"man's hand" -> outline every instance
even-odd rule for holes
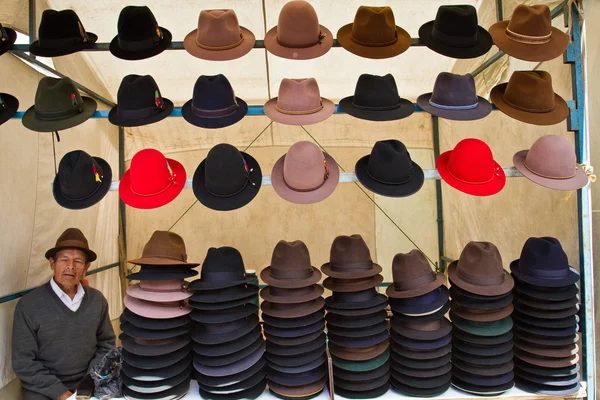
[[[69,391],[66,391],[57,398],[57,400],[66,400],[74,394]]]

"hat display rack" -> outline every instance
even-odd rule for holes
[[[579,321],[579,279],[589,292],[589,253],[582,256],[582,277],[570,265],[555,238],[529,238],[519,259],[510,264],[511,274],[505,273],[498,249],[489,242],[470,242],[448,269],[449,291],[443,274],[433,272],[418,250],[395,256],[392,269],[394,279],[384,296],[377,291],[383,280],[380,267],[371,260],[368,247],[359,235],[337,237],[332,245],[330,261],[321,267],[330,296],[323,300],[319,269],[312,267],[304,242],[278,242],[269,268],[281,271],[262,277],[268,286],[260,291],[265,340],[258,320],[257,288],[245,270],[239,252],[232,248],[210,249],[197,280],[188,285],[184,280],[196,276],[198,264],[188,263],[182,238],[173,233],[155,231],[139,259],[128,261],[142,268],[126,278],[140,282],[128,288],[120,321],[124,354],[123,383],[127,398],[178,398],[189,390],[191,378],[198,381],[202,398],[257,398],[267,387],[276,397],[309,399],[325,388],[330,360],[335,393],[345,398],[374,398],[391,388],[410,397],[430,397],[444,392],[450,386],[475,395],[498,395],[516,387],[530,393],[565,396],[577,393],[595,370],[584,351],[582,371],[579,367],[578,330],[592,323],[587,309],[585,320]],[[182,116],[190,124],[209,129],[233,125],[248,115],[264,115],[281,124],[306,125],[320,122],[337,112],[372,121],[399,120],[415,112],[429,112],[436,128],[438,119],[477,120],[496,110],[524,123],[547,126],[567,120],[569,129],[581,135],[582,109],[572,108],[552,89],[552,77],[545,71],[515,71],[508,81],[493,88],[489,100],[477,96],[473,77],[504,55],[530,61],[546,61],[567,53],[567,60],[581,66],[574,55],[581,40],[578,29],[573,29],[573,40],[549,23],[564,7],[518,5],[511,19],[494,24],[487,31],[477,24],[477,11],[471,6],[441,6],[434,19],[419,28],[419,39],[413,39],[400,27],[391,7],[359,7],[353,21],[339,29],[336,40],[307,2],[292,0],[283,7],[277,24],[261,41],[239,23],[233,10],[202,10],[197,29],[177,43],[147,7],[124,7],[117,23],[118,35],[109,43],[100,43],[72,10],[44,11],[37,41],[30,45],[14,45],[14,30],[0,26],[0,55],[8,51],[23,59],[25,50],[40,56],[53,57],[89,50],[104,50],[125,61],[150,58],[166,50],[184,49],[193,57],[210,60],[234,60],[256,47],[290,60],[317,58],[337,46],[363,58],[380,59],[398,56],[412,46],[424,46],[440,54],[459,59],[480,57],[495,44],[501,51],[484,62],[472,75],[439,74],[430,93],[420,95],[414,104],[401,97],[392,76],[360,75],[354,94],[336,104],[320,96],[318,82],[314,78],[282,80],[278,95],[262,106],[250,105],[235,95],[225,75],[199,76],[189,101],[179,108],[164,96],[151,76],[124,76],[113,110],[97,112],[97,95],[81,96],[81,85],[66,78],[41,78],[33,107],[18,113],[18,99],[0,92],[0,125],[11,118],[21,118],[25,127],[40,132],[58,132],[78,125],[90,118],[106,118],[119,127],[148,125],[170,116]],[[272,185],[281,198],[299,205],[319,201],[329,196],[339,182],[360,182],[368,189],[383,196],[402,197],[417,193],[425,179],[443,180],[456,189],[475,196],[490,196],[503,189],[506,177],[524,176],[536,184],[559,190],[583,189],[580,210],[589,203],[587,183],[596,179],[590,167],[576,162],[588,142],[580,139],[575,149],[561,137],[543,136],[530,148],[514,154],[514,167],[504,168],[497,164],[487,143],[468,138],[437,158],[435,170],[421,170],[400,141],[381,141],[356,164],[355,173],[340,172],[334,159],[300,142],[287,152],[324,161],[310,169],[319,180],[299,181],[296,193],[284,193],[277,182],[294,167],[285,166],[285,154],[270,175],[263,175],[257,162],[248,154],[219,145],[219,154],[237,162],[228,167],[240,176],[237,186],[217,198],[233,197],[224,208],[211,201],[211,181],[224,174],[210,165],[210,152],[191,179],[179,162],[153,149],[140,150],[119,182],[111,181],[112,172],[104,160],[79,151],[65,156],[57,170],[53,191],[56,201],[65,208],[83,209],[99,202],[109,190],[118,190],[124,203],[136,208],[157,208],[170,202],[185,188],[194,188],[194,195],[208,208],[225,211],[242,207],[254,198],[261,185]],[[466,166],[476,162],[492,166],[483,182],[473,181]],[[302,258],[308,258],[310,280],[297,280],[292,267]],[[234,26],[235,34],[211,35],[210,27]],[[306,35],[291,36],[282,28],[301,24]],[[548,163],[547,159],[558,156],[569,161],[559,168]],[[553,263],[535,264],[540,254],[553,259]],[[161,176],[162,184],[146,177],[148,171]],[[573,24],[579,24],[578,8],[572,5]],[[474,151],[486,155],[487,159],[469,160]],[[379,87],[380,96],[368,95],[369,86]],[[232,266],[223,284],[222,266]],[[138,20],[140,29],[133,30],[127,20]],[[393,314],[388,326],[385,309],[389,306]],[[396,176],[384,175],[391,167],[400,171]],[[580,102],[580,81],[573,90]],[[457,19],[464,29],[455,30]]]

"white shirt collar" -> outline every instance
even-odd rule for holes
[[[65,301],[66,300],[71,303],[76,303],[80,301],[83,297],[85,293],[81,284],[82,283],[78,283],[77,290],[76,294],[72,300],[59,286],[58,286],[53,278],[51,278],[50,284],[53,290],[60,299],[66,304]]]

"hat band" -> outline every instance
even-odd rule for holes
[[[144,300],[139,300],[141,301],[145,304],[146,304],[153,308],[162,308],[169,309],[178,308],[182,309],[186,304],[186,302],[182,300],[182,301],[161,302],[157,302]]]
[[[243,43],[244,39],[243,34],[244,33],[240,32],[240,39],[236,42],[228,45],[218,46],[212,46],[203,44],[196,39],[195,44],[199,47],[203,49],[212,51],[227,50],[237,47]]]
[[[523,164],[529,171],[538,176],[549,179],[558,179],[556,180],[568,179],[573,178],[575,175],[576,177],[576,172],[573,174],[569,176],[564,177],[560,177],[545,175],[531,169],[527,164],[525,159],[523,163]]]
[[[546,35],[540,36],[530,36],[517,33],[512,31],[507,27],[505,31],[505,36],[511,40],[521,43],[525,44],[529,44],[536,45],[549,43],[551,40],[552,32]]]
[[[447,110],[469,110],[477,108],[478,104],[478,101],[473,104],[467,105],[445,105],[439,104],[434,102],[429,99],[429,104],[433,107],[440,109]]]
[[[515,104],[506,99],[506,98],[503,93],[502,97],[503,101],[509,106],[518,110],[533,113],[547,113],[553,111],[556,105],[552,105],[552,107],[537,109],[525,107],[518,105]]]
[[[137,109],[126,110],[128,109],[122,109],[118,107],[117,108],[118,115],[126,119],[141,119],[151,117],[164,110],[163,108],[159,108],[155,106],[145,108]]]
[[[323,106],[322,101],[320,105],[321,106],[308,110],[288,110],[281,108],[277,103],[275,107],[278,112],[288,115],[307,115],[316,113],[322,110]]]
[[[477,29],[474,35],[470,36],[457,36],[448,34],[441,31],[437,29],[433,26],[431,34],[432,37],[435,41],[448,46],[455,47],[471,47],[477,44],[478,38],[478,34]]]
[[[434,281],[436,277],[434,273],[430,270],[427,274],[408,280],[403,279],[395,280],[394,283],[394,289],[404,291],[420,287]]]
[[[364,302],[368,301],[377,297],[377,291],[374,289],[368,290],[356,292],[346,293],[338,292],[334,292],[333,295],[334,302],[339,303],[349,303]]]
[[[283,176],[283,181],[286,187],[291,190],[297,192],[301,192],[305,193],[315,191],[319,189],[324,185],[327,180],[327,178],[323,179],[322,183],[319,185],[315,187],[307,189],[301,189],[295,188],[289,185],[285,179],[285,176]]]
[[[78,114],[84,111],[83,106],[78,108],[70,108],[70,109],[53,112],[44,112],[36,110],[35,111],[36,118],[40,120],[51,121],[58,120],[70,117]]]
[[[398,40],[398,36],[397,31],[394,31],[394,35],[395,35],[394,39],[386,42],[364,42],[357,39],[352,35],[350,35],[350,39],[357,44],[362,46],[369,47],[384,47],[389,46],[396,43]]]
[[[166,259],[170,260],[179,261],[183,263],[187,263],[187,256],[183,255],[180,257],[162,255],[142,254],[141,260],[142,259],[155,258],[162,259]]]
[[[339,264],[331,262],[328,264],[331,266],[331,270],[340,272],[344,272],[348,270],[359,270],[359,271],[372,269],[373,264],[372,259],[368,261],[361,261],[345,263],[341,263]]]
[[[276,37],[277,41],[278,44],[284,47],[289,48],[307,48],[312,47],[318,44],[321,44],[323,39],[327,36],[321,32],[320,31],[318,37],[315,42],[304,44],[292,44],[286,43],[281,40],[280,40],[279,36]]]
[[[150,50],[160,43],[162,38],[158,37],[154,37],[154,35],[150,38],[138,41],[132,41],[124,40],[119,37],[118,42],[120,48],[125,51],[133,52]]]
[[[169,183],[161,190],[156,192],[150,193],[139,193],[134,190],[130,184],[130,189],[132,193],[138,196],[143,197],[149,197],[156,196],[166,191],[171,188],[171,187],[175,182],[172,176],[169,179]]]
[[[428,322],[423,323],[415,322],[402,321],[401,325],[406,328],[413,330],[429,332],[439,330],[442,326],[441,319],[436,319],[436,320]]]
[[[94,190],[89,194],[83,197],[71,197],[65,194],[65,193],[62,188],[62,185],[60,188],[61,194],[67,199],[73,201],[79,201],[87,199],[95,195],[102,186],[102,182],[100,180],[96,186]]]
[[[239,281],[245,279],[243,267],[240,271],[206,271],[202,267],[200,282],[205,283],[217,282],[232,281]]]
[[[60,49],[68,46],[87,42],[87,36],[85,39],[81,37],[70,37],[68,38],[39,38],[39,44],[41,48],[54,49]]]
[[[207,192],[213,196],[215,197],[224,198],[232,197],[237,195],[241,193],[246,187],[249,181],[249,177],[246,177],[246,178],[243,185],[240,189],[235,192],[226,194],[218,194],[211,191],[206,184],[204,185]]]
[[[205,333],[212,334],[220,334],[230,332],[239,329],[247,324],[247,318],[243,318],[238,320],[226,323],[203,324],[202,326]]]
[[[535,277],[539,277],[551,279],[559,279],[567,277],[569,273],[569,268],[567,267],[566,269],[554,270],[537,269],[519,268],[519,272],[529,276]]]
[[[502,284],[504,281],[504,274],[493,276],[476,276],[465,271],[463,269],[457,268],[457,275],[462,279],[467,282],[477,286],[492,286]]]
[[[304,268],[300,269],[282,268],[280,269],[276,267],[271,266],[269,273],[271,277],[279,280],[294,279],[302,279],[311,277],[313,275],[313,271],[312,267]]]
[[[374,277],[367,277],[369,278],[355,279],[351,279],[331,278],[333,283],[332,287],[333,286],[341,286],[343,287],[359,285],[368,283],[372,281]],[[335,287],[334,289],[331,290],[335,290]]]
[[[370,106],[360,105],[356,104],[353,100],[352,105],[356,108],[361,110],[370,111],[385,111],[394,110],[400,108],[401,104],[399,101],[397,104],[386,106]]]
[[[389,185],[399,185],[408,183],[411,179],[412,177],[410,174],[407,179],[400,181],[395,181],[393,182],[380,179],[374,176],[370,173],[369,169],[368,167],[366,171],[368,175],[368,176],[377,182]]]
[[[239,105],[234,103],[230,106],[225,108],[213,110],[201,109],[196,107],[192,104],[191,106],[192,112],[195,116],[208,119],[215,118],[221,118],[229,116],[234,114],[238,109]]]

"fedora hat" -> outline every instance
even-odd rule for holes
[[[446,119],[464,121],[481,119],[490,114],[492,110],[492,106],[487,100],[482,97],[477,95],[474,79],[471,74],[459,75],[446,72],[442,72],[437,76],[432,92],[420,95],[417,99],[417,104],[425,111],[435,116]]]
[[[327,365],[320,365],[320,366],[310,371],[302,373],[292,374],[288,374],[282,373],[271,368],[268,371],[269,375],[269,379],[277,383],[290,386],[300,386],[308,384],[316,381],[320,381],[327,373]]]
[[[321,56],[328,52],[333,45],[333,35],[327,28],[319,24],[318,16],[313,6],[306,1],[302,0],[293,0],[286,3],[281,10],[278,19],[278,25],[269,30],[266,34],[264,40],[265,47],[270,53],[283,58],[302,60],[313,59]]]
[[[266,356],[270,365],[275,364],[284,367],[296,367],[304,365],[322,357],[322,355],[326,353],[325,336],[323,333],[321,336],[317,336],[317,340],[313,340],[301,345],[280,345],[289,349],[303,348],[305,352],[294,354],[277,354],[267,351]],[[267,340],[267,346],[274,344],[268,340]]]
[[[325,288],[335,292],[353,292],[367,290],[373,288],[377,286],[383,282],[383,276],[379,274],[374,276],[366,278],[355,279],[351,279],[327,278],[323,281],[323,285]]]
[[[224,75],[220,74],[212,76],[202,75],[197,80],[194,86],[192,99],[186,102],[182,107],[181,112],[184,119],[191,124],[199,127],[211,129],[222,128],[233,125],[238,122],[246,115],[248,108],[247,103],[243,100],[236,96],[231,84]]]
[[[29,48],[30,53],[37,56],[48,57],[54,57],[68,55],[82,50],[91,48],[98,38],[94,33],[86,32],[81,21],[75,11],[68,9],[59,11],[48,9],[43,11],[38,33],[38,39],[31,44]]]
[[[289,304],[275,303],[267,301],[263,301],[260,306],[263,313],[274,317],[285,318],[295,318],[307,316],[320,310],[324,307],[325,301],[321,296],[316,299],[301,303],[293,304]]]
[[[397,382],[398,382],[418,388],[424,389],[428,389],[432,387],[438,387],[445,384],[450,380],[452,373],[450,370],[440,375],[432,377],[421,378],[408,375],[402,373],[393,369],[392,368],[391,374]]]
[[[525,391],[531,393],[538,393],[544,395],[555,396],[559,397],[572,395],[578,393],[581,389],[581,384],[578,382],[568,385],[562,386],[546,385],[537,383],[524,379],[517,375],[515,378],[515,385]]]
[[[320,320],[312,324],[297,328],[282,328],[274,327],[270,325],[266,324],[263,325],[264,332],[269,334],[273,336],[277,336],[281,338],[301,336],[311,334],[318,331],[323,332],[325,327],[325,319]]]
[[[265,343],[263,337],[258,337],[253,343],[246,347],[242,349],[232,353],[226,355],[220,356],[195,355],[195,359],[197,363],[205,366],[212,367],[221,367],[238,362],[252,354],[262,347],[264,350]]]
[[[17,34],[15,30],[7,27],[3,27],[0,23],[0,55],[6,53],[12,46],[15,42],[17,38]]]
[[[160,151],[150,148],[138,151],[132,158],[129,169],[123,174],[119,186],[119,194],[122,201],[133,208],[146,209],[158,208],[171,202],[182,192],[186,182],[186,172],[182,164],[173,159],[166,158]]]
[[[184,300],[191,297],[194,293],[193,291],[187,289],[185,281],[181,280],[148,281],[144,280],[138,283],[128,287],[126,291],[132,297],[144,300],[156,302],[168,302]]]
[[[323,330],[319,330],[314,332],[298,336],[284,337],[275,335],[265,332],[265,336],[266,340],[275,344],[282,346],[299,346],[307,344],[316,340],[322,340]],[[292,366],[292,364],[288,364],[283,362],[277,362],[281,365],[288,366]],[[296,360],[293,366],[298,366],[303,364]],[[311,358],[310,362],[311,361],[315,358]]]
[[[321,273],[318,269],[311,265],[310,255],[307,246],[301,241],[297,241],[289,242],[282,240],[277,243],[274,249],[271,260],[271,265],[263,269],[260,273],[260,277],[266,284],[274,287],[291,289],[298,288],[303,288],[319,282],[321,278]]]
[[[515,9],[510,19],[493,24],[488,30],[496,46],[510,56],[527,61],[549,61],[559,56],[566,51],[570,40],[569,36],[557,28],[552,27],[550,8],[544,4],[529,6],[520,3]]]
[[[0,125],[6,122],[14,116],[17,111],[19,106],[19,102],[17,98],[7,93],[0,93]],[[0,24],[0,36],[2,33],[2,27]]]
[[[549,368],[562,368],[569,367],[573,365],[578,363],[579,359],[579,355],[577,354],[559,358],[560,357],[544,357],[529,353],[518,348],[514,348],[514,353],[515,357],[519,359],[528,363],[542,367]]]
[[[447,5],[449,6],[439,6],[435,19],[426,23],[419,28],[419,36],[422,42],[429,48],[438,53],[449,57],[461,59],[475,58],[486,54],[490,49],[493,43],[491,35],[482,27],[478,25],[477,10],[471,5]]]
[[[350,348],[337,345],[333,343],[329,343],[329,349],[332,355],[345,360],[354,361],[366,361],[374,358],[389,350],[389,341],[385,340],[372,346],[361,348]]]
[[[451,385],[450,381],[440,386],[431,388],[416,388],[416,387],[404,384],[398,381],[391,375],[390,380],[391,387],[396,391],[403,394],[413,397],[435,397],[441,395],[447,391]]]
[[[355,234],[350,236],[342,235],[335,238],[332,244],[330,252],[330,261],[321,267],[321,271],[326,275],[333,278],[348,279],[359,279],[372,277],[382,272],[382,267],[372,261],[369,249],[361,235]]]
[[[292,386],[281,385],[273,381],[268,381],[269,390],[277,397],[284,399],[305,399],[309,399],[321,393],[327,382],[327,378],[326,376],[321,379],[306,385]]]
[[[81,150],[77,150],[66,153],[62,158],[59,164],[58,170],[53,183],[53,192],[54,198],[59,205],[68,209],[82,209],[90,207],[104,198],[109,191],[112,180],[112,171],[110,166],[104,159],[97,157],[93,157]]]
[[[209,151],[206,157],[198,166],[193,177],[192,186],[195,196],[202,204],[211,209],[219,211],[228,211],[238,209],[249,203],[258,193],[261,187],[262,179],[262,173],[259,163],[249,153],[241,152],[230,144],[222,143],[215,146]]]
[[[328,333],[332,333],[341,337],[352,338],[361,338],[370,336],[378,334],[387,330],[388,328],[388,321],[382,321],[382,322],[375,324],[372,326],[365,328],[350,329],[346,328],[340,328],[332,325],[328,325],[327,328]]]
[[[301,357],[306,354],[316,351],[320,347],[324,353],[325,349],[326,335],[324,332],[314,340],[305,344],[291,346],[283,345],[279,345],[270,341],[267,341],[266,353],[269,355],[289,357],[290,356],[294,356]],[[263,314],[263,318],[264,316],[267,314]]]
[[[258,316],[254,315],[250,315],[249,317],[226,323],[212,324],[197,324],[191,334],[192,339],[196,342],[201,344],[210,345],[220,344],[236,340],[250,333],[258,324]]]
[[[444,355],[434,359],[416,360],[400,356],[392,351],[392,362],[391,364],[392,370],[400,369],[400,365],[406,368],[407,367],[412,369],[429,370],[435,368],[439,368],[446,365],[450,362],[451,358],[450,352]]]
[[[567,317],[578,314],[580,307],[576,305],[565,309],[548,311],[539,309],[532,307],[527,306],[518,302],[515,302],[514,305],[515,310],[519,312],[520,314],[536,318],[541,318],[549,320],[566,318]]]
[[[427,322],[432,321],[438,319],[447,314],[450,309],[450,301],[445,301],[442,306],[432,312],[426,313],[410,314],[406,314],[399,312],[396,306],[396,301],[404,301],[409,299],[399,299],[389,298],[388,301],[390,305],[395,317],[402,320],[406,321],[415,322]],[[439,297],[446,296],[442,294]]]
[[[530,382],[552,386],[563,386],[570,385],[576,383],[580,381],[580,374],[576,373],[568,375],[561,377],[551,377],[545,376],[535,373],[530,373],[523,370],[517,365],[515,368],[515,375],[519,377]]]
[[[244,304],[236,306],[224,310],[203,310],[195,309],[190,316],[193,320],[202,323],[214,323],[229,322],[237,319],[244,318],[252,314],[256,314],[258,311],[258,307],[256,304],[248,303],[244,303]]]
[[[489,242],[477,242],[471,241],[465,247],[461,253],[459,260],[451,263],[448,268],[448,275],[452,284],[457,286],[462,289],[476,294],[485,295],[499,295],[509,293],[512,289],[514,285],[513,279],[508,272],[504,270],[500,254],[496,246]]]
[[[499,110],[510,117],[523,122],[536,125],[554,125],[563,121],[569,116],[569,108],[565,100],[554,92],[552,85],[552,77],[547,71],[514,71],[508,82],[497,85],[490,91],[490,99]]]
[[[88,120],[97,109],[97,104],[94,99],[87,97],[82,97],[77,88],[71,79],[67,77],[63,78],[44,77],[39,81],[36,93],[34,105],[25,111],[22,120],[23,125],[28,129],[39,132],[51,132],[68,129],[76,126]]]
[[[206,289],[201,291],[197,291],[191,298],[192,301],[203,303],[223,303],[247,298],[251,296],[258,296],[259,286],[249,283],[243,283],[224,289],[212,289],[214,290]]]
[[[363,337],[347,337],[343,335],[337,335],[331,332],[327,332],[328,342],[330,343],[334,343],[334,344],[349,348],[362,348],[375,345],[389,339],[389,334],[387,331],[383,331],[376,334]]]
[[[389,197],[405,197],[414,194],[420,190],[424,182],[424,174],[422,168],[412,160],[406,147],[402,142],[393,139],[376,142],[369,155],[367,155],[358,160],[355,165],[355,173],[360,183],[368,189],[377,194]]]
[[[308,372],[317,368],[326,363],[327,359],[325,352],[323,352],[320,357],[319,357],[314,360],[302,365],[295,367],[286,367],[278,365],[272,362],[268,362],[268,366],[273,372],[280,373],[288,375],[293,375]]]
[[[483,322],[473,321],[467,320],[460,317],[451,311],[450,316],[454,328],[476,336],[500,336],[510,331],[513,326],[513,322],[510,316],[500,320]]]
[[[122,332],[132,338],[137,339],[159,340],[176,338],[184,335],[188,335],[192,328],[191,320],[187,325],[169,329],[151,330],[140,328],[126,321],[120,323],[120,328]]]
[[[451,308],[454,314],[464,319],[471,321],[488,322],[492,321],[496,321],[507,317],[511,315],[513,311],[513,304],[508,304],[507,306],[497,309],[484,309],[486,310],[478,309],[474,309],[465,307],[453,302]]]
[[[557,319],[549,319],[532,317],[518,312],[513,313],[513,318],[517,324],[526,323],[527,325],[534,326],[537,328],[546,328],[553,329],[570,328],[576,326],[580,320],[578,315],[569,315],[569,316]]]
[[[180,316],[189,314],[193,309],[187,305],[183,301],[161,302],[154,302],[138,299],[126,294],[124,298],[124,303],[127,308],[134,313],[142,317],[151,318],[162,319],[180,317]]]
[[[390,354],[391,353],[387,350],[377,356],[363,361],[355,361],[347,360],[339,358],[332,354],[331,357],[333,366],[335,370],[341,369],[345,371],[355,372],[362,373],[374,370],[381,367],[385,365],[389,365]]]
[[[446,346],[452,339],[452,335],[449,333],[439,338],[426,340],[421,339],[417,339],[411,338],[404,336],[392,329],[390,332],[390,337],[393,343],[414,351],[417,350],[423,350],[428,351],[442,347]],[[432,322],[429,322],[425,324],[432,324]],[[394,356],[394,353],[391,354]]]
[[[346,316],[362,316],[371,315],[379,311],[387,309],[387,302],[382,302],[377,305],[364,308],[336,308],[327,306],[326,309],[329,313]],[[340,292],[336,292],[348,297],[352,295],[352,294],[357,292],[350,292],[344,293]]]
[[[215,357],[226,356],[237,352],[251,345],[258,339],[262,338],[262,333],[260,325],[256,325],[249,333],[236,340],[218,344],[214,344],[208,345],[199,343],[194,340],[193,347],[194,352],[198,355],[204,356]],[[191,336],[193,340],[195,336]]]
[[[334,390],[335,394],[348,399],[372,399],[377,398],[382,396],[389,391],[390,387],[390,383],[386,382],[381,386],[377,388],[371,390],[359,391],[347,390],[340,387],[334,384]]]
[[[189,391],[190,387],[190,382],[191,376],[187,376],[189,377],[179,384],[168,389],[157,393],[142,393],[131,389],[125,385],[123,385],[123,396],[128,399],[132,400],[153,399],[179,399],[185,395]]]
[[[513,162],[515,166],[526,178],[539,185],[553,189],[562,190],[575,190],[583,187],[587,185],[590,179],[595,179],[588,170],[585,165],[578,164],[573,144],[570,143],[568,139],[558,135],[546,135],[537,139],[533,144],[529,150],[523,150],[516,153],[513,157]]]
[[[513,349],[513,343],[511,339],[503,343],[497,345],[493,345],[485,344],[487,345],[475,344],[455,338],[454,336],[452,343],[453,347],[464,353],[480,356],[486,357],[487,356],[495,356],[503,354],[508,352]]]
[[[331,100],[321,97],[319,87],[315,78],[291,79],[284,78],[280,84],[278,96],[267,101],[264,105],[264,113],[273,121],[288,125],[308,125],[317,123],[323,121],[331,116],[335,110],[335,105]]]
[[[246,275],[244,263],[241,253],[237,249],[227,246],[217,248],[212,247],[208,249],[207,255],[202,265],[200,275],[200,279],[194,281],[189,285],[190,289],[202,291],[205,290],[224,289],[248,283],[252,281],[254,277]]]
[[[233,383],[229,385],[221,386],[204,385],[199,383],[199,387],[204,390],[209,392],[215,395],[220,395],[228,397],[231,397],[231,399],[236,399],[238,393],[254,386],[261,382],[265,380],[266,373],[263,369],[259,369],[256,373],[252,374],[247,378],[243,380]]]
[[[375,288],[374,288],[363,291],[343,293],[345,292],[335,292],[330,296],[326,298],[326,307],[334,309],[331,311],[337,313],[338,310],[348,310],[350,314],[355,315],[356,310],[365,309],[382,305],[387,306],[387,298],[385,295],[379,294]]]
[[[396,315],[403,314],[409,317],[422,317],[433,314],[443,309],[448,302],[449,296],[449,292],[448,288],[444,286],[441,286],[428,293],[419,296],[404,298],[390,298],[388,301],[392,310]]]
[[[207,391],[201,385],[199,388],[199,392],[200,398],[208,400],[237,400],[242,399],[253,400],[257,398],[265,392],[267,381],[266,379],[262,379],[259,383],[251,387],[235,393],[231,394],[217,394]],[[230,376],[219,376],[218,378],[230,379]],[[216,377],[210,376],[211,381]],[[196,371],[196,376],[198,375],[198,371]],[[245,373],[243,370],[240,374]],[[262,362],[262,358],[259,362]],[[253,364],[257,366],[257,363]]]
[[[187,263],[187,254],[185,244],[183,238],[174,232],[157,230],[153,232],[150,238],[143,248],[141,257],[127,260],[127,262],[134,264],[157,266],[183,266],[192,268],[197,267],[200,263]]]
[[[340,377],[336,377],[335,382],[335,387],[346,390],[357,391],[357,390],[363,392],[376,389],[381,386],[389,383],[390,375],[390,370],[382,374],[384,375],[370,379],[363,379],[362,381],[356,382],[346,380]]]
[[[487,366],[483,368],[479,365],[473,364],[466,362],[454,357],[452,360],[452,365],[460,370],[474,375],[487,376],[492,377],[509,373],[514,370],[514,364],[512,360],[506,363],[493,366]]]
[[[458,190],[471,195],[478,196],[489,196],[497,193],[501,191],[505,185],[506,181],[506,177],[503,169],[493,158],[492,151],[486,143],[476,138],[466,138],[457,143],[454,149],[443,153],[436,159],[436,166],[441,177],[446,183]]]
[[[153,369],[144,369],[132,366],[125,362],[120,365],[123,373],[132,378],[143,381],[154,382],[166,379],[174,374],[177,374],[189,368],[192,361],[191,354],[188,357],[184,358],[173,364],[163,368]],[[152,346],[155,347],[162,347],[162,345]],[[157,344],[161,342],[159,340]]]
[[[58,238],[54,247],[46,251],[45,258],[48,259],[55,256],[57,252],[63,249],[68,249],[72,248],[84,251],[87,255],[87,263],[92,262],[96,260],[97,256],[95,252],[90,249],[86,238],[80,230],[76,228],[68,228]]]
[[[561,337],[551,337],[532,334],[518,329],[520,324],[515,324],[515,332],[514,339],[524,341],[540,346],[558,347],[563,346],[567,346],[578,342],[581,339],[577,333]]]
[[[576,283],[562,287],[542,287],[529,284],[519,280],[517,285],[515,285],[515,296],[516,300],[529,306],[543,310],[559,310],[571,307],[579,303],[579,288]]]
[[[256,363],[249,368],[239,373],[220,377],[212,376],[208,376],[195,371],[194,375],[200,387],[207,386],[215,388],[221,388],[240,383],[263,371],[266,364],[266,359],[263,357]]]
[[[405,30],[396,25],[393,11],[389,6],[380,7],[360,6],[355,15],[354,22],[343,26],[337,31],[337,39],[340,45],[351,53],[362,57],[374,59],[380,59],[394,57],[406,51],[411,46],[411,37]]]
[[[185,36],[183,43],[184,47],[188,53],[195,57],[206,60],[221,61],[237,59],[249,53],[255,43],[255,35],[248,29],[240,26],[235,11],[230,9],[221,9],[217,10],[203,10],[199,13],[197,28]]]
[[[539,356],[543,357],[556,358],[562,358],[576,355],[579,351],[579,346],[575,343],[566,346],[556,347],[541,347],[535,344],[531,344],[527,342],[516,340],[515,343],[515,347],[526,352]]]
[[[464,381],[460,379],[455,376],[452,376],[451,383],[455,388],[468,393],[478,395],[486,395],[490,396],[499,395],[513,388],[514,386],[514,381],[510,381],[506,383],[498,385],[487,386],[469,383]]]
[[[265,315],[263,317],[264,324],[272,327],[289,329],[290,328],[301,328],[305,326],[311,325],[317,322],[324,320],[324,309],[314,313],[307,316],[294,319],[282,319]]]
[[[168,319],[160,319],[148,318],[137,315],[125,307],[119,319],[122,322],[128,322],[139,328],[150,330],[157,330],[177,328],[185,325],[190,322],[190,318],[187,316],[183,316],[178,318]]]
[[[561,368],[549,368],[537,366],[523,361],[515,358],[515,370],[525,371],[530,374],[535,374],[543,377],[552,378],[563,378],[571,376],[580,372],[580,364],[575,364],[567,367]]]
[[[108,118],[111,123],[118,126],[131,127],[147,125],[163,120],[170,115],[174,107],[172,101],[162,96],[157,84],[152,76],[148,75],[143,76],[132,74],[124,77],[120,85],[117,95],[117,104],[109,112]]]
[[[322,286],[316,284],[305,287],[293,289],[285,288],[279,288],[272,286],[268,286],[260,290],[260,297],[264,300],[275,303],[286,304],[294,304],[314,300],[322,296],[324,290]]]
[[[332,325],[340,328],[357,329],[370,327],[381,322],[386,321],[387,315],[387,311],[381,310],[369,315],[363,316],[354,317],[342,316],[330,313],[325,316],[328,326]]]
[[[480,299],[476,299],[472,297],[464,295],[465,291],[461,290],[456,286],[452,286],[449,291],[452,298],[453,303],[470,309],[483,310],[494,310],[503,308],[513,303],[514,296],[510,292],[496,300],[492,299],[486,300],[484,296]]]
[[[361,74],[358,79],[353,96],[351,96],[341,99],[339,105],[344,112],[354,117],[361,119],[375,121],[383,121],[398,120],[410,116],[414,111],[414,106],[412,102],[399,96],[397,86],[393,75],[388,73],[384,76],[380,76],[368,74]]]
[[[446,337],[452,330],[452,324],[445,317],[434,321],[422,323],[416,323],[399,320],[392,317],[391,322],[391,329],[395,332],[402,336],[410,339],[427,341],[432,340],[437,340]]]
[[[168,47],[171,42],[172,38],[171,32],[164,28],[159,26],[152,11],[146,6],[125,6],[120,13],[117,25],[118,34],[112,40],[109,47],[110,51],[115,57],[126,60],[138,60],[150,58],[161,53]]]
[[[422,252],[414,248],[407,254],[400,253],[395,255],[392,264],[393,283],[386,289],[386,294],[391,298],[410,298],[424,295],[433,291],[444,285],[446,280],[443,273],[434,273],[431,269],[426,258]]]
[[[235,300],[223,302],[210,303],[194,301],[191,297],[189,303],[193,308],[205,311],[218,311],[225,312],[229,309],[247,304],[252,304],[256,300],[258,296],[254,294],[249,295],[249,296]]]
[[[448,343],[447,345],[437,348],[430,350],[410,350],[406,348],[399,344],[392,342],[391,345],[392,351],[398,355],[409,359],[416,360],[430,360],[442,357],[450,353],[452,347],[452,343]],[[406,366],[400,366],[404,368]]]
[[[193,277],[198,275],[198,271],[192,270],[191,267],[184,265],[141,265],[140,270],[125,277],[130,280],[179,280]]]
[[[170,389],[171,388],[176,386],[186,380],[190,381],[191,369],[191,365],[188,365],[187,369],[177,374],[160,381],[154,381],[150,382],[146,381],[141,381],[130,377],[123,373],[121,377],[123,382],[123,385],[129,389],[141,393],[153,395]]]

